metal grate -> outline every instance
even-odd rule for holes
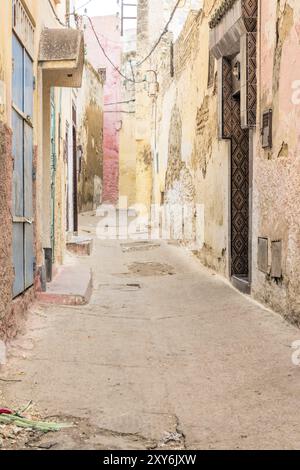
[[[21,0],[13,0],[13,29],[22,43],[25,48],[32,58],[34,57],[34,33],[35,29],[33,24]]]

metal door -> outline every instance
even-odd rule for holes
[[[31,59],[22,45],[15,35],[13,35],[13,67],[12,90],[12,102],[13,154],[14,161],[13,184],[13,205],[12,209],[13,223],[13,262],[15,278],[13,289],[13,296],[15,297],[23,292],[33,284],[34,273],[33,208],[33,131],[32,127],[33,107],[33,64]]]

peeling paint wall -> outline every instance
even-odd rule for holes
[[[258,72],[260,88],[259,122],[255,142],[254,168],[253,249],[253,293],[256,298],[271,306],[293,322],[300,324],[300,171],[300,141],[299,137],[300,121],[300,2],[295,0],[261,1],[261,16],[260,23],[261,31]],[[262,149],[259,131],[262,113],[270,108],[273,110],[273,149]],[[268,237],[269,249],[269,273],[259,272],[257,261],[257,237]],[[273,262],[271,250],[272,241],[282,240],[282,278],[272,278],[271,268]]]
[[[78,190],[79,212],[96,210],[102,202],[103,190],[103,84],[99,75],[89,63],[85,64],[82,89],[78,91],[77,101],[78,123],[78,144],[82,153],[79,172],[79,185]]]
[[[122,116],[122,123],[120,133],[120,163],[119,186],[119,207],[124,208],[133,206],[136,201],[136,101],[136,88],[135,83],[123,80],[121,94],[122,108],[124,112]],[[133,66],[136,60],[136,31],[129,30],[124,33],[123,42],[122,69],[124,76],[132,77]]]
[[[147,82],[143,82],[148,72],[151,68],[146,61],[138,70],[137,78],[139,82],[136,86],[136,182],[136,203],[149,212],[152,198],[152,158],[151,131],[152,101],[148,94],[149,90]],[[152,2],[148,0],[141,0],[138,2],[137,15],[137,62],[143,59],[152,42],[152,38],[156,33],[158,27],[157,22],[151,22],[150,19],[152,10],[155,6],[156,0]]]
[[[119,166],[120,138],[119,134],[122,117],[118,103],[121,96],[121,76],[103,54],[99,48],[93,32],[88,24],[85,33],[85,37],[87,53],[87,57],[89,61],[97,71],[101,68],[106,68],[106,80],[104,86],[104,149],[103,176],[103,202],[116,205],[119,197]],[[122,51],[119,20],[115,15],[93,18],[93,23],[96,31],[106,52],[116,67],[121,68],[121,55]]]
[[[139,69],[138,78],[148,80],[143,84],[138,84],[136,88],[136,128],[137,150],[137,169],[136,173],[137,191],[137,203],[146,207],[149,212],[151,202],[155,204],[157,188],[159,193],[163,185],[161,178],[157,177],[154,170],[158,158],[167,158],[168,152],[163,157],[159,150],[158,143],[158,136],[163,139],[162,133],[157,126],[157,115],[160,111],[160,103],[153,94],[156,79],[155,72],[159,72],[159,80],[160,82],[162,69],[168,68],[170,56],[170,47],[169,38],[173,35],[177,37],[187,17],[191,7],[198,7],[203,3],[199,0],[194,0],[184,4],[179,8],[169,29],[169,33],[165,35],[159,46],[149,60],[145,61]],[[138,0],[138,15],[137,60],[143,60],[163,30],[174,7],[174,2],[170,0]],[[170,123],[165,123],[164,134]],[[160,202],[161,192],[159,196]]]
[[[208,87],[209,55],[208,49],[209,39],[208,16],[198,11],[192,11],[189,16],[179,37],[174,45],[174,79],[170,75],[170,57],[168,53],[160,68],[163,72],[160,76],[160,90],[157,101],[158,116],[157,125],[159,167],[154,177],[154,201],[158,203],[163,199],[168,204],[185,204],[196,207],[198,205],[204,208],[204,245],[199,245],[196,220],[193,227],[193,249],[204,264],[227,276],[228,267],[228,215],[229,165],[230,147],[228,142],[218,140],[218,113],[216,75],[216,66],[213,71],[212,82]],[[172,232],[176,237],[176,229]]]

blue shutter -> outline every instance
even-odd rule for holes
[[[28,54],[27,54],[25,50],[24,55],[24,112],[26,116],[30,117],[31,120],[33,117],[33,82],[34,78],[33,73],[33,66],[32,61]]]
[[[24,50],[21,44],[14,34],[13,36],[13,72],[12,95],[12,100],[19,110],[24,111]]]
[[[31,125],[33,114],[33,63],[29,56],[15,35],[13,35],[13,81],[12,85],[13,105],[12,117],[13,137],[13,153],[14,163],[13,186],[13,261],[15,276],[13,290],[13,296],[16,297],[33,284],[34,274],[33,270],[34,260],[33,199],[33,183],[32,179],[33,167],[33,130]]]

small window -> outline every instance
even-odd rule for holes
[[[104,84],[106,81],[106,68],[99,68],[98,71],[98,73],[100,77],[101,82]]]
[[[170,75],[173,79],[175,73],[174,64],[174,44],[175,43],[171,42],[170,49]]]
[[[261,132],[262,136],[262,147],[265,148],[269,148],[271,149],[273,144],[272,137],[272,111],[271,109],[263,113],[262,120],[262,128]]]
[[[21,0],[13,0],[12,9],[12,26],[16,34],[24,47],[31,57],[32,59],[34,56],[34,36],[35,28],[33,22],[30,17]]]

